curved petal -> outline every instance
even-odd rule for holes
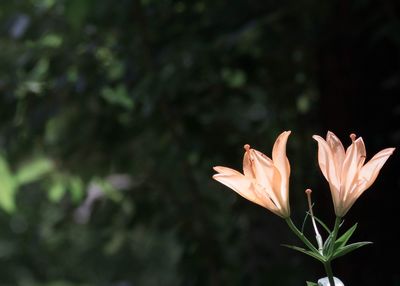
[[[359,171],[361,168],[364,164],[366,157],[366,150],[364,142],[362,138],[363,137],[359,137],[355,142],[357,145],[358,156],[357,158]]]
[[[250,156],[252,164],[256,182],[261,188],[268,192],[268,195],[279,208],[281,208],[281,201],[279,192],[281,184],[281,177],[278,170],[274,165],[272,160],[262,153],[254,149],[250,149]]]
[[[263,206],[263,202],[260,200],[259,196],[255,194],[254,189],[252,186],[252,180],[247,178],[242,174],[233,169],[225,167],[217,166],[213,169],[220,174],[213,175],[213,179],[221,183],[230,188],[246,199]]]
[[[270,195],[271,191],[261,187],[259,185],[253,184],[252,185],[253,191],[255,194],[259,199],[261,203],[258,205],[260,205],[266,208],[276,214],[282,217],[285,217],[285,212],[282,212],[279,207],[275,204]]]
[[[235,170],[227,167],[215,166],[214,170],[220,173],[216,174],[212,178],[230,188],[237,193],[246,199],[255,203],[284,218],[287,212],[282,212],[273,202],[265,189],[261,188],[256,184],[254,180],[247,178],[243,175]]]
[[[371,160],[362,167],[358,175],[358,181],[360,182],[360,186],[357,188],[356,192],[360,193],[359,195],[373,184],[377,177],[381,169],[387,160],[393,153],[396,148],[387,148],[382,150],[375,155]]]
[[[324,176],[330,184],[332,184],[335,188],[339,190],[340,188],[340,181],[337,175],[336,168],[336,164],[335,166],[333,154],[327,142],[321,137],[317,135],[314,135],[313,138],[314,139],[318,142],[318,159],[320,168]]]
[[[327,143],[330,148],[334,158],[338,179],[341,175],[341,172],[343,163],[345,158],[345,150],[340,140],[333,132],[329,131],[327,132],[326,141]]]
[[[214,166],[213,168],[216,172],[220,174],[227,175],[244,175],[239,172],[238,171],[228,167],[218,166]],[[219,174],[215,174],[217,175]]]
[[[280,196],[287,197],[287,193],[289,181],[290,171],[290,164],[288,159],[286,155],[286,146],[288,138],[292,131],[285,131],[279,135],[274,144],[272,153],[272,157],[273,163],[280,173],[281,181],[280,191],[281,190]]]
[[[274,165],[272,160],[261,152],[254,149],[250,149],[249,151],[249,155],[253,172],[255,176],[255,178],[257,182],[265,187],[271,187],[271,184],[270,184],[274,170]]]
[[[349,195],[353,185],[356,183],[355,181],[360,170],[365,160],[366,151],[365,150],[365,146],[363,141],[361,137],[357,138],[359,139],[353,141],[351,145],[348,147],[342,169],[341,178],[341,182],[342,190],[341,192],[342,200],[346,200],[347,196]]]

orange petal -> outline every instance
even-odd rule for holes
[[[346,200],[355,183],[357,175],[361,168],[365,160],[366,151],[365,150],[365,146],[363,141],[361,137],[357,138],[359,139],[353,141],[351,145],[348,147],[342,169],[341,177],[342,193],[341,191],[342,200]]]
[[[335,162],[337,172],[337,176],[340,177],[341,173],[342,166],[345,158],[345,150],[340,140],[333,132],[329,131],[328,130],[326,138],[326,141],[330,148]]]
[[[358,175],[358,181],[362,180],[363,184],[359,187],[357,191],[362,193],[364,191],[370,187],[376,179],[381,169],[387,160],[393,153],[395,149],[396,148],[387,148],[383,150],[382,150],[375,155],[371,160],[362,167]]]
[[[289,181],[290,171],[290,165],[288,159],[286,155],[286,146],[288,138],[292,131],[285,131],[278,136],[273,147],[272,155],[273,163],[278,170],[280,174],[281,180],[281,187],[280,185],[281,192],[280,196],[287,197],[287,193]]]
[[[272,160],[268,157],[262,153],[254,149],[250,149],[250,156],[252,161],[252,165],[255,176],[255,179],[260,188],[264,189],[268,194],[268,195],[279,208],[281,207],[281,201],[279,192],[281,184],[281,177],[278,170],[274,165]]]
[[[212,178],[230,188],[246,199],[258,204],[263,205],[263,203],[260,199],[255,193],[252,187],[252,180],[247,178],[242,174],[230,168],[218,166],[213,169],[220,174],[214,174]]]
[[[252,169],[255,176],[256,181],[260,184],[265,187],[271,187],[270,181],[271,183],[272,179],[272,178],[274,170],[274,165],[272,160],[261,152],[258,151],[254,149],[250,149],[249,154],[252,166]]]
[[[231,168],[220,166],[214,166],[213,169],[220,174],[227,175],[244,175],[239,172]]]
[[[320,168],[324,176],[330,184],[332,184],[338,191],[340,188],[340,181],[337,175],[336,167],[334,157],[331,149],[327,142],[321,137],[317,135],[312,136],[318,143],[318,159]]]
[[[363,166],[366,158],[366,150],[364,142],[362,138],[363,137],[359,137],[355,142],[357,146],[358,155],[357,153],[358,159],[357,157],[359,168],[360,168]]]
[[[253,190],[253,191],[260,200],[261,203],[257,203],[260,205],[268,209],[274,213],[282,217],[288,217],[287,212],[283,211],[279,208],[277,204],[275,204],[271,196],[270,195],[270,190],[266,190],[266,189],[256,185],[257,184],[252,184]]]

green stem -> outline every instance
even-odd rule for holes
[[[333,279],[333,274],[331,266],[331,262],[329,261],[328,261],[324,263],[324,267],[327,274],[327,275],[329,282],[330,286],[335,286],[334,277]]]
[[[329,247],[328,258],[326,262],[325,261],[324,266],[329,282],[329,283],[331,286],[335,286],[334,278],[333,273],[331,266],[331,259],[333,255],[335,241],[336,241],[338,235],[340,223],[341,223],[341,218],[336,216],[334,228],[331,235],[332,235],[331,242]]]
[[[286,222],[290,228],[303,243],[311,250],[317,253],[319,253],[315,246],[306,238],[303,234],[294,224],[290,217],[286,218],[285,219]]]

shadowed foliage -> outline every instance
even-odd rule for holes
[[[316,145],[311,138],[312,134],[324,134],[329,128],[344,139],[352,131],[364,137],[371,152],[400,144],[399,127],[387,123],[398,121],[400,81],[399,5],[393,1],[338,1],[330,4],[319,1],[231,1],[125,0],[119,1],[97,0],[20,0],[0,2],[0,284],[24,286],[143,285],[304,285],[306,280],[316,281],[325,272],[307,258],[281,247],[280,243],[296,243],[282,220],[263,209],[244,200],[211,180],[212,166],[222,165],[240,169],[245,143],[268,154],[277,135],[284,130],[293,130],[288,143],[288,156],[292,167],[290,199],[294,221],[300,226],[307,206],[303,191],[309,187],[315,189],[316,212],[329,222],[334,220],[328,189],[319,173],[316,160]],[[396,243],[389,230],[382,230],[380,220],[395,216],[395,199],[387,202],[385,197],[399,187],[396,173],[397,158],[384,168],[382,177],[349,214],[349,222],[359,221],[359,238],[374,241],[374,245],[333,264],[334,271],[347,285],[398,285],[400,276],[389,262],[371,263],[392,252],[388,245]],[[381,214],[370,213],[375,198],[379,202]],[[359,276],[353,269],[367,273],[376,273],[375,277]]]

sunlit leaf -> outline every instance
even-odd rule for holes
[[[40,41],[41,44],[46,47],[53,48],[57,48],[62,45],[63,40],[61,36],[57,34],[52,33],[44,36]]]
[[[85,187],[83,182],[79,177],[75,176],[73,177],[71,177],[69,181],[69,189],[71,196],[72,200],[75,202],[80,202],[82,199],[84,195],[84,187]]]
[[[48,197],[50,201],[55,202],[59,202],[63,197],[66,191],[66,186],[60,182],[58,181],[56,181],[50,188],[48,193]]]
[[[115,105],[120,106],[127,109],[132,109],[134,105],[133,99],[130,97],[124,85],[119,85],[115,88],[106,87],[102,90],[101,95],[105,100],[111,104]]]
[[[30,183],[39,179],[48,173],[53,170],[54,166],[52,161],[46,158],[38,158],[24,164],[22,167],[20,167],[16,173],[15,178],[16,182],[20,185]]]
[[[6,212],[10,213],[14,211],[16,206],[15,205],[15,200],[16,184],[7,162],[4,157],[0,155],[0,205]]]

